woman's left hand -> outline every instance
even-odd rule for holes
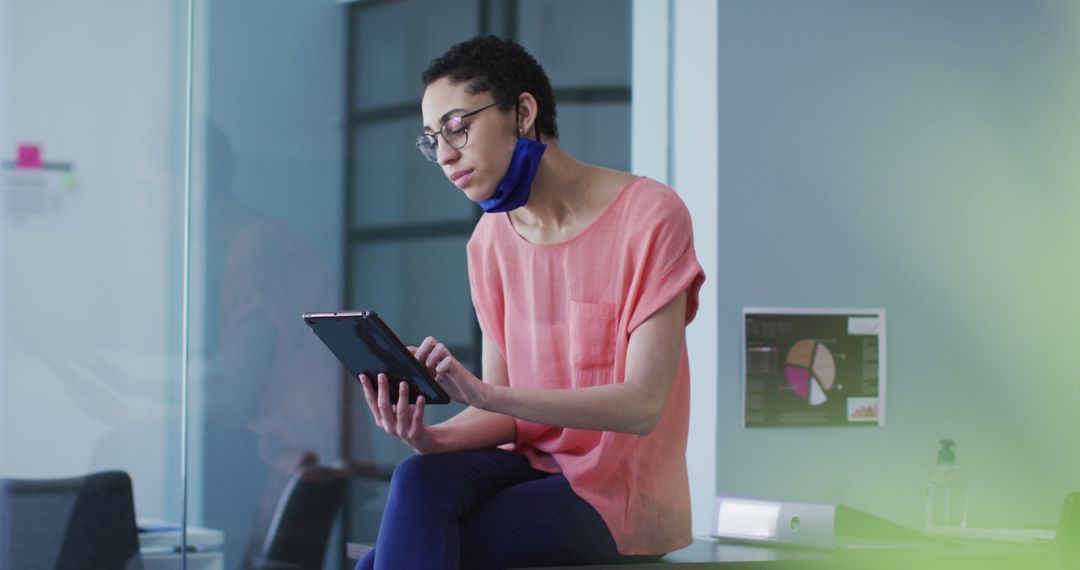
[[[450,352],[444,344],[429,336],[417,348],[409,347],[418,361],[427,367],[439,384],[453,401],[476,407],[482,408],[492,387],[482,381],[466,369]]]

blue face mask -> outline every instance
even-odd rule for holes
[[[526,204],[530,195],[531,187],[539,167],[542,156],[546,149],[546,145],[521,135],[518,140],[509,166],[506,173],[498,185],[493,195],[489,199],[476,201],[486,213],[500,212],[508,212]]]

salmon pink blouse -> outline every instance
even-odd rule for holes
[[[687,294],[686,323],[694,318],[704,274],[695,257],[689,211],[673,189],[643,176],[628,183],[593,223],[570,240],[555,244],[532,244],[517,233],[506,213],[485,214],[478,223],[467,247],[472,297],[483,333],[499,349],[507,364],[510,387],[561,389],[624,382],[628,343],[633,330],[684,290]],[[510,448],[528,458],[535,469],[563,473],[575,492],[602,515],[622,554],[662,554],[691,543],[689,491],[685,456],[689,417],[689,371],[685,343],[661,420],[649,435],[553,427],[516,419],[516,439]]]

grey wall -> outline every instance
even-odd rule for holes
[[[1080,489],[1080,372],[1076,370],[1080,287],[1080,119],[1075,102],[1080,101],[1080,5],[1066,1],[971,0],[898,2],[893,1],[723,1],[719,21],[719,227],[719,383],[717,492],[848,504],[907,524],[921,524],[922,488],[933,466],[938,438],[954,438],[969,481],[971,526],[1054,526],[1065,491]],[[803,307],[884,307],[888,313],[888,425],[873,428],[747,429],[741,428],[740,307],[749,305]]]

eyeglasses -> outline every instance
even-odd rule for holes
[[[438,143],[436,136],[441,134],[444,140],[451,148],[458,149],[464,148],[468,143],[468,130],[463,120],[495,105],[498,103],[496,102],[465,114],[447,119],[441,127],[438,133],[430,134],[426,133],[419,136],[416,140],[415,144],[417,148],[428,161],[437,162],[437,149]]]

